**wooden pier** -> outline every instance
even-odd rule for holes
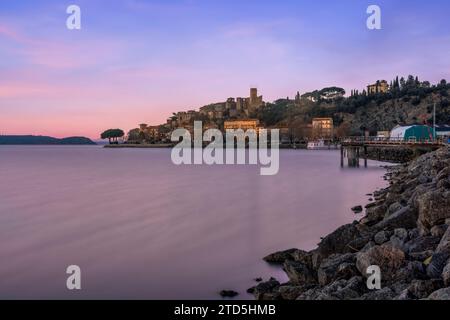
[[[361,155],[364,160],[364,166],[367,167],[368,153],[368,148],[374,149],[378,149],[378,152],[382,152],[383,149],[391,148],[404,149],[411,149],[415,152],[420,149],[420,150],[433,151],[445,145],[444,141],[441,139],[428,140],[430,139],[409,139],[393,138],[371,137],[348,137],[341,139],[341,166],[344,167],[344,157],[348,158],[348,167],[359,167]]]

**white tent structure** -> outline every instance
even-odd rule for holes
[[[406,140],[429,141],[433,141],[435,136],[431,127],[426,125],[412,125],[408,126],[397,126],[392,129],[390,133],[390,139],[395,140]]]
[[[407,130],[413,127],[414,126],[402,126],[398,125],[392,129],[390,133],[390,138],[395,139],[404,139]]]

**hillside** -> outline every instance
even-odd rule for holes
[[[320,99],[315,102],[304,99],[299,100],[281,99],[268,104],[253,115],[258,118],[267,126],[299,126],[310,123],[313,117],[332,117],[336,126],[342,133],[355,135],[360,134],[362,128],[368,129],[372,134],[382,130],[391,130],[396,124],[432,123],[433,104],[436,104],[436,124],[450,124],[450,105],[449,101],[450,85],[444,80],[433,86],[427,81],[419,82],[417,78],[410,76],[406,80],[397,78],[388,93],[368,95],[365,91],[361,93],[353,91],[351,97],[328,100]]]
[[[57,138],[46,136],[19,135],[12,135],[8,136],[0,136],[0,145],[93,145],[97,144],[88,138],[84,137],[71,137],[59,139]]]

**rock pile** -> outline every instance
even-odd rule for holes
[[[296,248],[274,253],[264,258],[265,262],[281,264],[289,279],[287,283],[282,284],[273,278],[269,281],[260,283],[248,291],[254,293],[256,299],[297,299],[301,300],[358,299],[372,300],[387,299],[450,299],[450,210],[450,147],[444,147],[434,152],[428,153],[406,164],[389,169],[387,175],[390,185],[386,188],[373,193],[374,202],[367,206],[364,218],[351,224],[345,225],[323,238],[316,249],[308,252]],[[367,284],[367,266],[376,265],[381,269],[381,290],[369,290]]]

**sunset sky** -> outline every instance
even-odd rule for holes
[[[267,101],[333,85],[344,87],[348,92],[352,89],[362,90],[367,84],[378,79],[390,80],[397,75],[413,74],[435,83],[444,78],[450,81],[450,27],[449,22],[450,0],[417,1],[313,0],[270,1],[238,0],[196,0],[174,1],[129,0],[117,1],[95,0],[18,0],[0,2],[0,134],[39,134],[59,137],[81,135],[96,139],[104,129],[119,127],[127,131],[143,122],[153,125],[163,123],[172,112],[198,108],[208,103],[223,101],[228,97],[247,96],[250,86],[256,86]],[[367,30],[366,25],[366,7],[375,3],[382,8],[382,30]],[[66,7],[71,4],[80,5],[82,13],[82,30],[66,29]]]

